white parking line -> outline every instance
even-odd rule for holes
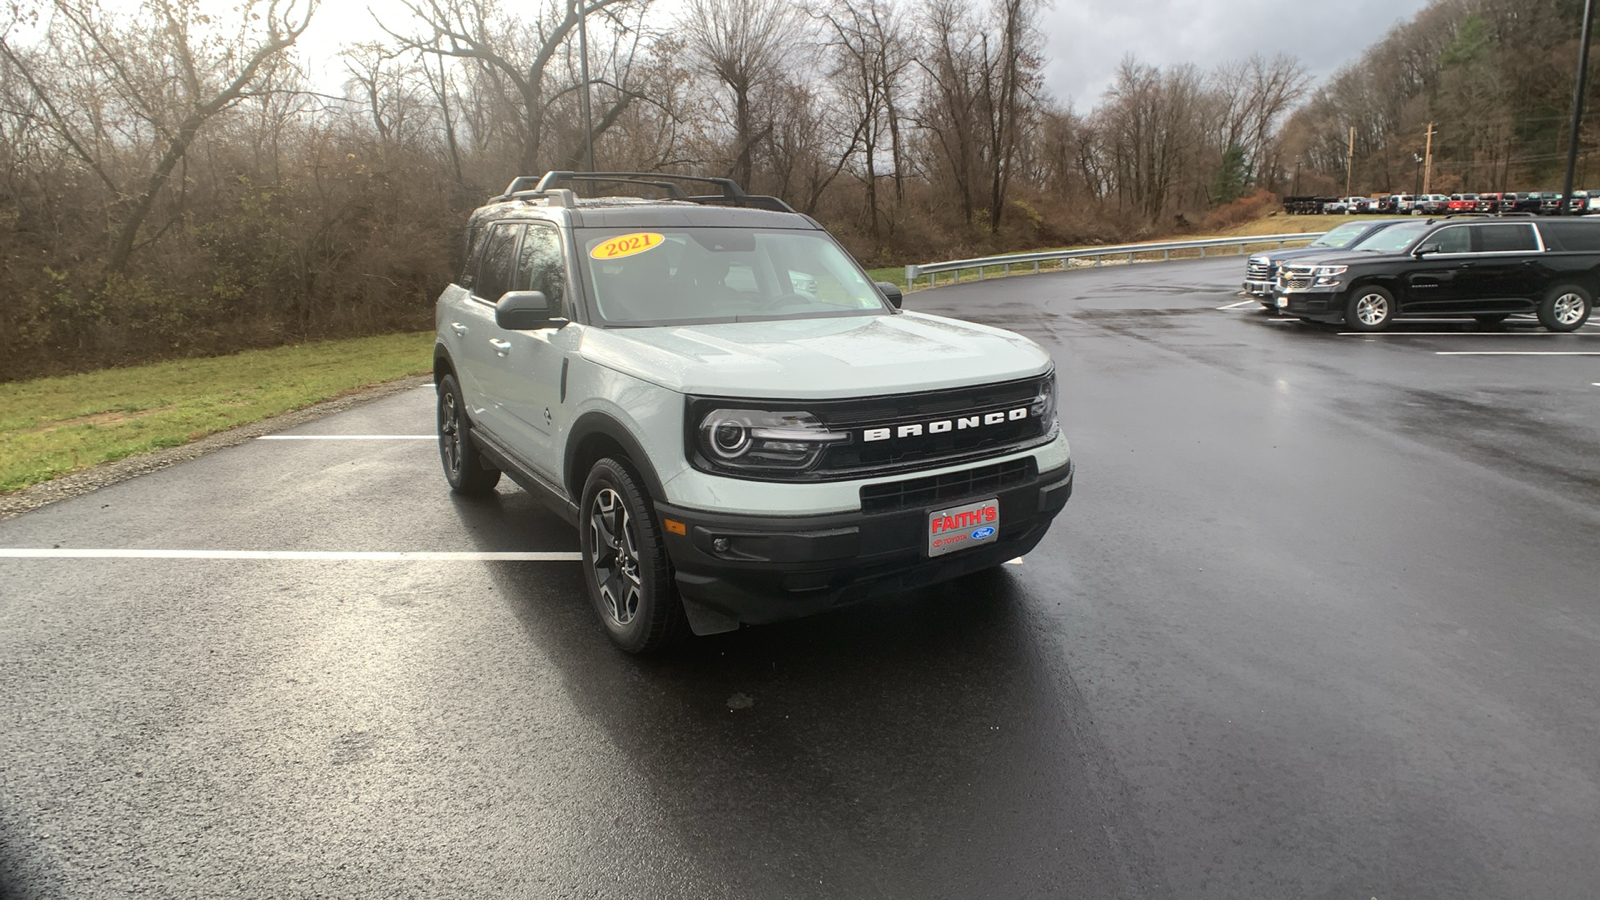
[[[312,435],[291,434],[287,435],[268,435],[260,436],[257,440],[368,440],[372,441],[391,440],[437,440],[437,435],[359,435],[325,434]]]
[[[1341,336],[1388,337],[1436,336],[1481,337],[1503,336],[1508,337],[1600,337],[1600,333],[1559,333],[1543,331],[1517,332],[1415,332],[1392,331],[1388,332],[1337,332]]]
[[[0,548],[0,558],[77,559],[164,559],[362,561],[500,561],[523,562],[566,562],[579,561],[582,555],[577,552],[453,552],[431,551],[285,551],[153,549],[59,549]]]
[[[1259,305],[1259,301],[1254,299],[1250,299],[1223,306],[1217,307],[1218,310],[1230,310],[1252,305]]]
[[[1600,351],[1593,352],[1579,351],[1436,351],[1436,355],[1520,356],[1600,356]]]

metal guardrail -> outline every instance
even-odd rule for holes
[[[1005,275],[1010,275],[1012,266],[1032,264],[1033,272],[1038,273],[1041,263],[1059,261],[1064,269],[1067,260],[1078,258],[1094,258],[1096,267],[1101,265],[1106,257],[1125,255],[1130,263],[1136,255],[1160,252],[1163,260],[1170,260],[1174,251],[1199,250],[1200,257],[1205,257],[1207,249],[1215,247],[1238,247],[1241,256],[1246,245],[1274,244],[1281,249],[1286,243],[1303,240],[1310,242],[1326,232],[1253,236],[1109,246],[996,256],[905,266],[906,288],[914,287],[916,277],[929,275],[931,287],[937,283],[938,273],[955,272],[954,281],[960,281],[960,270],[977,268],[980,281],[985,277],[985,269],[1003,265]]]

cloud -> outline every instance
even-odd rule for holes
[[[1132,54],[1144,63],[1164,66],[1191,62],[1204,69],[1258,52],[1268,56],[1283,52],[1297,56],[1319,80],[1356,58],[1395,25],[1408,19],[1428,4],[1429,0],[1345,0],[1339,3],[1290,0],[1059,0],[1040,17],[1045,35],[1046,85],[1059,100],[1083,112],[1094,106],[1113,79],[1115,69],[1125,54]]]

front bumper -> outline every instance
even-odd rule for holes
[[[1342,297],[1343,285],[1317,286],[1276,291],[1273,305],[1283,314],[1317,321],[1338,322],[1343,320],[1344,303]]]
[[[1253,280],[1246,280],[1242,286],[1243,292],[1264,301],[1272,297],[1276,287],[1276,282],[1272,280],[1259,281]]]
[[[657,517],[683,523],[681,535],[669,526],[664,532],[678,587],[694,630],[701,634],[730,629],[741,623],[762,624],[814,614],[831,608],[935,584],[999,564],[1033,550],[1070,497],[1075,473],[1070,461],[1064,467],[1016,480],[997,488],[979,489],[961,498],[942,498],[927,504],[875,513],[861,512],[793,517],[723,514],[656,504]],[[995,543],[936,557],[927,556],[928,511],[997,496],[1001,531]]]

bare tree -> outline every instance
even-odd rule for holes
[[[771,122],[756,125],[753,103],[758,92],[781,81],[786,58],[802,28],[797,10],[784,0],[689,0],[679,23],[687,49],[703,70],[727,88],[733,95],[734,150],[731,177],[745,186],[752,183],[754,145],[770,132]]]
[[[215,20],[198,12],[196,0],[146,0],[137,22],[120,22],[90,0],[53,0],[42,53],[19,48],[0,36],[0,51],[39,101],[47,125],[72,153],[97,176],[118,202],[105,271],[124,274],[154,204],[201,130],[213,117],[255,93],[308,25],[318,0],[250,0],[239,7],[235,30],[223,33]],[[110,165],[109,152],[119,139],[147,145],[144,165],[124,176]],[[79,94],[86,81],[110,92],[116,103],[109,109],[103,96]]]
[[[902,113],[899,104],[906,71],[912,63],[909,44],[899,11],[890,0],[835,0],[831,5],[818,8],[813,14],[827,25],[829,35],[826,43],[833,59],[828,75],[848,112],[852,142],[860,141],[861,179],[865,189],[868,230],[875,242],[881,238],[878,190],[880,157],[885,148],[894,185],[894,199],[897,205],[904,203],[904,154],[900,125]]]
[[[592,16],[626,27],[621,17],[627,9],[648,7],[650,0],[558,0],[545,6],[540,14],[529,23],[506,11],[497,0],[406,0],[405,5],[422,30],[405,34],[386,24],[384,28],[405,49],[475,63],[479,89],[511,102],[510,133],[517,147],[520,170],[526,174],[539,171],[546,156],[546,123],[552,104],[580,89],[574,84],[549,85],[553,62],[584,18]],[[598,132],[608,128],[637,94],[623,91],[599,118]]]
[[[1116,80],[1095,116],[1103,153],[1107,156],[1119,202],[1151,222],[1166,214],[1187,187],[1194,191],[1200,183],[1192,166],[1201,146],[1203,105],[1200,76],[1193,66],[1176,66],[1165,70],[1139,63],[1129,55],[1120,64]]]

